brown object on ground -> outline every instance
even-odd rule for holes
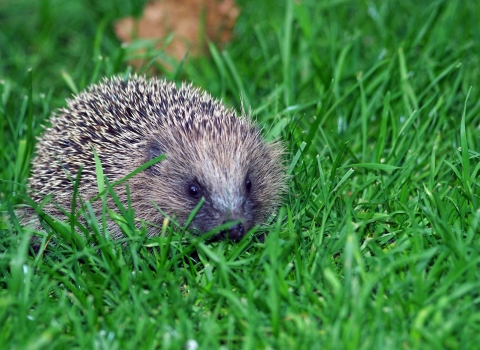
[[[162,47],[162,40],[170,34],[174,34],[173,40],[165,49],[166,54],[181,61],[187,52],[195,57],[206,52],[206,39],[221,45],[226,43],[230,40],[235,22],[239,14],[239,10],[233,0],[162,0],[148,3],[141,18],[137,19],[130,17],[118,20],[115,24],[115,33],[123,42],[130,43],[133,38],[146,39],[160,39],[157,48]],[[130,63],[137,67],[142,64],[138,59]]]

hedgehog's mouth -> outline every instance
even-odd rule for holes
[[[246,231],[243,223],[241,222],[231,226],[228,230],[226,229],[225,229],[220,232],[220,235],[222,235],[222,239],[226,239],[228,238],[230,240],[237,241],[241,240],[244,236]]]
[[[237,223],[226,229],[221,230],[218,234],[216,234],[209,239],[208,241],[209,243],[214,242],[222,241],[227,239],[231,241],[237,242],[241,240],[245,235],[246,231],[244,224],[242,222],[238,223]]]

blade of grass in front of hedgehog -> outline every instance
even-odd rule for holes
[[[111,188],[115,187],[125,182],[129,179],[150,167],[166,158],[166,157],[167,156],[162,154],[155,158],[154,158],[140,166],[122,178],[112,183]],[[95,201],[106,193],[106,189],[104,189],[91,199],[91,201]]]
[[[192,211],[186,221],[184,227],[185,229],[188,228],[188,227],[194,218],[197,213],[205,202],[205,198],[203,196],[199,201],[198,203]]]

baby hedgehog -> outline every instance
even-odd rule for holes
[[[54,202],[70,210],[73,196],[73,182],[79,169],[83,167],[79,188],[79,193],[83,200],[89,200],[98,194],[97,178],[93,150],[98,154],[105,175],[111,183],[124,177],[143,164],[165,153],[166,158],[128,179],[130,199],[136,218],[152,224],[148,226],[148,236],[159,234],[164,218],[162,211],[183,225],[200,200],[205,199],[189,227],[202,234],[224,223],[234,222],[228,229],[221,232],[216,238],[241,239],[247,231],[267,218],[278,204],[285,185],[284,166],[282,160],[283,148],[279,142],[266,143],[262,138],[260,130],[248,116],[237,117],[234,111],[209,95],[189,85],[178,87],[173,83],[155,79],[147,79],[135,76],[126,79],[119,77],[104,81],[68,101],[68,106],[51,119],[51,125],[39,140],[29,182],[32,198],[38,203],[50,193]],[[128,200],[125,184],[115,186],[115,192],[124,204]],[[122,238],[122,232],[114,222],[109,222],[108,229],[113,238]],[[61,211],[54,204],[47,204],[43,209],[49,214],[62,217]],[[102,200],[96,200],[91,203],[96,214],[101,216]]]

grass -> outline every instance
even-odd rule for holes
[[[480,101],[480,6],[475,2],[435,1],[284,1],[237,1],[243,10],[235,29],[236,37],[225,50],[211,45],[211,57],[189,60],[165,76],[171,79],[192,81],[239,110],[242,102],[264,126],[267,139],[282,137],[289,151],[286,162],[291,179],[288,193],[275,221],[258,232],[270,232],[263,244],[251,236],[239,243],[208,243],[165,225],[167,235],[148,240],[141,231],[133,232],[122,246],[101,234],[102,218],[89,217],[91,239],[70,235],[69,225],[53,223],[45,228],[53,243],[48,254],[29,254],[30,231],[8,216],[25,198],[27,178],[35,140],[47,118],[68,96],[105,76],[128,71],[126,59],[131,53],[115,39],[110,25],[115,18],[142,12],[139,3],[39,0],[0,3],[0,210],[6,214],[0,225],[0,338],[1,348],[197,348],[389,349],[473,349],[480,340]],[[127,207],[125,222],[133,220]],[[147,61],[160,52],[151,52]]]

